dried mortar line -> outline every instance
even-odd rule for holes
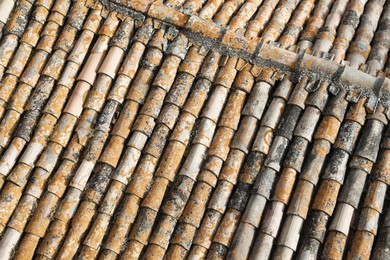
[[[26,67],[29,60],[37,46],[42,31],[47,22],[49,15],[53,10],[51,10],[53,5],[54,0],[37,0],[34,5],[34,10],[30,18],[27,26],[22,36],[19,40],[19,44],[15,53],[11,56],[9,56],[10,61],[6,61],[7,65],[7,68],[0,83],[0,118],[2,122],[0,126],[1,131],[4,131],[4,127],[6,127],[6,120],[3,121],[5,110],[16,88],[21,84],[26,85],[27,90],[29,88],[28,83],[28,78],[24,77],[23,71]],[[8,120],[14,120],[11,116],[18,112],[14,111],[12,115],[8,115]],[[1,139],[0,147],[4,149],[5,144],[2,143],[5,142]],[[8,132],[3,132],[3,136],[5,134]]]
[[[53,49],[55,50],[44,69],[35,89],[25,107],[26,111],[21,120],[14,135],[11,143],[2,156],[0,161],[1,175],[6,177],[14,166],[23,149],[31,139],[35,126],[38,122],[45,104],[51,93],[54,86],[62,73],[68,53],[72,50],[77,33],[81,28],[83,21],[77,17],[84,17],[84,14],[89,10],[85,7],[83,8],[76,4],[74,4],[69,13],[65,28],[59,36]],[[53,13],[60,21],[64,20],[70,7],[71,1],[64,1],[59,4],[55,3],[53,10],[61,10],[63,14]],[[13,132],[7,133],[8,140]],[[12,124],[17,123],[12,121],[10,126],[12,129]],[[51,19],[49,16],[49,24]],[[78,3],[84,3],[79,1]],[[3,141],[8,143],[6,140]]]
[[[53,7],[47,19],[47,21],[39,36],[40,38],[28,63],[21,76],[18,84],[12,94],[12,96],[8,102],[7,108],[0,124],[0,131],[1,149],[8,147],[10,140],[30,97],[34,91],[38,91],[46,87],[51,89],[54,84],[54,82],[47,81],[41,74],[44,68],[49,66],[53,66],[53,63],[49,64],[47,62],[54,49],[54,46],[61,33],[70,4],[69,1],[63,1],[57,2],[52,2]],[[60,60],[65,55],[59,54]]]
[[[3,33],[3,29],[15,5],[15,1],[13,0],[1,0],[0,3],[0,40],[2,37]]]
[[[362,132],[363,134],[359,141],[358,145],[349,166],[349,172],[345,179],[345,183],[341,188],[340,194],[338,200],[325,242],[323,252],[324,258],[329,257],[342,258],[349,233],[349,230],[355,210],[357,210],[367,176],[371,171],[380,147],[380,143],[383,131],[387,123],[387,119],[383,112],[383,106],[373,114],[368,115],[366,124]],[[370,38],[364,37],[364,34],[372,34],[376,31],[377,25],[377,21],[382,11],[385,1],[372,1],[367,4],[366,8],[370,11],[363,15],[361,23],[367,26],[359,29],[365,33],[356,39],[366,43],[366,47],[360,43],[355,41],[362,50],[367,49]],[[375,33],[372,50],[368,58],[368,64],[381,53],[387,53],[389,48],[379,43],[382,34],[380,28],[377,34]],[[384,8],[378,27],[381,28],[389,17],[390,11],[390,2]],[[384,64],[383,60],[387,58],[382,54],[382,58],[378,60],[380,64]],[[362,57],[367,57],[367,53],[362,53]],[[346,141],[343,142],[344,147]],[[389,31],[390,29],[384,29]],[[383,67],[378,68],[383,69]]]
[[[70,220],[74,215],[81,197],[81,193],[78,189],[73,187],[62,202],[61,206],[56,213],[56,208],[64,194],[67,187],[76,169],[77,162],[82,155],[83,147],[79,145],[77,136],[74,136],[69,147],[63,157],[63,160],[59,169],[55,174],[48,188],[46,195],[47,200],[43,201],[38,206],[38,208],[27,228],[26,231],[31,233],[32,239],[37,234],[44,238],[38,250],[37,254],[47,257],[54,257],[57,253],[68,228]],[[123,64],[118,72],[118,77],[110,93],[107,98],[112,101],[121,101],[121,97],[127,93],[126,89],[134,77],[144,53],[145,47],[153,31],[151,21],[144,22],[138,30]],[[153,70],[159,63],[161,56],[158,52],[151,52],[146,58],[144,62],[147,68],[134,79],[133,88],[139,89],[153,77]],[[124,117],[120,116],[112,132],[120,138],[123,135],[121,131],[126,132],[132,121],[127,117],[137,113],[137,103],[129,99],[124,105],[123,111]],[[112,155],[112,161],[108,160],[107,168],[116,166],[115,164],[121,154]],[[126,35],[130,38],[129,31],[127,34],[120,33],[117,39],[123,42],[117,42],[121,46],[126,43]],[[102,116],[97,125],[97,130],[101,129],[101,125],[112,122],[103,122],[107,113],[103,110]],[[39,232],[46,232],[53,217],[54,220],[46,234]],[[44,228],[40,227],[41,222],[45,223]],[[107,106],[105,109],[111,110],[112,106]],[[86,153],[95,151],[87,149]],[[113,142],[115,145],[120,143]],[[93,141],[91,139],[89,146]]]
[[[316,258],[319,253],[319,246],[324,242],[324,238],[327,227],[328,219],[332,216],[341,185],[343,184],[347,169],[348,161],[356,144],[361,129],[365,122],[365,108],[360,106],[361,101],[352,106],[350,112],[352,115],[347,116],[343,122],[325,168],[321,178],[322,179],[317,193],[314,199],[308,221],[305,226],[306,232],[302,241],[307,241],[302,246],[297,258],[311,256]],[[348,19],[348,22],[343,21],[340,33],[335,42],[336,60],[338,56],[341,59],[346,51],[349,41],[352,37],[358,25],[358,22],[364,10],[369,16],[372,15],[373,9],[364,7],[368,1],[351,1],[348,5],[346,12],[353,10],[355,19],[351,19],[345,14],[343,20]],[[364,19],[359,24],[359,28],[356,33],[356,41],[363,45],[363,39],[367,37],[367,41],[371,42],[375,30],[379,19],[379,15],[377,18],[373,18],[373,26]],[[353,61],[357,59],[361,61],[359,54],[358,49],[351,46],[348,57],[348,61],[354,66],[358,66],[358,63]],[[310,246],[312,240],[319,241],[317,247]],[[377,8],[382,8],[384,3],[383,0]],[[372,33],[368,35],[364,35],[367,31]],[[302,221],[296,225],[300,228]],[[353,55],[356,51],[359,55]],[[294,242],[293,247],[298,245]],[[295,223],[291,222],[293,228]],[[341,42],[341,46],[336,44]],[[288,241],[289,237],[284,240]],[[337,255],[336,251],[333,252]],[[361,114],[362,120],[359,114]]]
[[[378,100],[381,101],[386,108],[386,114],[390,113],[388,106],[388,99],[390,91],[390,80],[383,76],[381,71],[378,76],[373,76],[360,70],[357,68],[353,68],[345,63],[340,64],[336,62],[311,55],[307,53],[301,54],[295,53],[278,47],[271,43],[266,42],[260,38],[246,38],[210,22],[203,20],[196,16],[192,15],[187,15],[179,11],[170,8],[155,0],[143,1],[132,1],[126,4],[127,6],[123,8],[119,0],[102,0],[103,4],[108,8],[115,8],[128,15],[133,15],[139,19],[139,15],[144,14],[162,20],[167,23],[184,29],[183,32],[195,43],[205,45],[222,53],[229,56],[237,56],[251,63],[261,67],[271,67],[296,76],[304,74],[317,79],[329,80],[334,84],[334,88],[357,91],[368,98],[365,106],[370,110],[375,110]]]
[[[182,143],[188,143],[189,135],[194,125],[199,112],[192,111],[201,109],[210,85],[208,84],[204,85],[207,81],[203,80],[201,83],[200,93],[194,93],[187,102],[186,108],[190,104],[189,110],[183,113],[180,117],[172,134],[166,151],[162,159],[162,163],[156,174],[157,176],[154,180],[150,180],[155,186],[158,181],[164,181],[168,183],[167,176],[160,176],[166,173],[173,175],[175,170],[171,174],[169,170],[170,167],[177,169],[180,165],[181,159],[186,146]],[[240,2],[232,1],[222,6],[220,13],[213,18],[218,22],[221,23],[227,23],[232,13],[240,4]],[[213,80],[215,72],[210,72],[218,68],[212,64],[218,65],[219,55],[215,57],[215,53],[211,53],[211,65],[207,63],[202,71],[208,80]],[[150,197],[150,192],[144,201],[149,198],[157,203],[153,210],[141,204],[141,210],[142,212],[150,210],[155,215],[150,218],[150,222],[154,222],[154,218],[157,214],[156,207],[159,207],[160,198],[154,201],[153,197],[156,196],[153,192]],[[145,244],[146,244],[152,230],[148,229],[140,235]],[[135,257],[136,252],[130,250],[136,242],[130,241],[130,245],[128,248],[127,253],[134,253]],[[202,9],[201,14],[208,14],[202,10],[211,10],[215,9],[215,6],[204,6],[208,9]],[[131,239],[139,239],[134,233],[139,232],[133,228],[133,232],[130,236]],[[143,191],[134,189],[131,182],[129,189],[138,194]],[[172,150],[172,149],[178,146],[180,149],[180,154]],[[233,8],[228,9],[228,4],[233,5]],[[170,124],[173,129],[174,122],[170,123]],[[155,170],[153,169],[151,173],[152,177]],[[170,177],[169,181],[173,181],[172,177]],[[140,223],[135,222],[138,226]],[[149,190],[153,191],[153,187]],[[137,221],[141,221],[140,217]],[[142,226],[139,230],[142,231]],[[164,194],[159,194],[160,196]],[[137,229],[140,228],[136,226]]]
[[[243,186],[242,183],[237,186],[236,190],[232,195],[230,202],[226,201],[222,211],[226,212],[221,220],[220,224],[217,223],[218,230],[216,229],[212,244],[207,257],[215,258],[224,258],[227,254],[235,233],[240,221],[241,216],[245,208],[246,202],[250,193],[250,185]],[[294,32],[296,27],[302,26],[308,18],[308,14],[314,6],[312,1],[300,1],[302,2],[291,3],[281,2],[278,6],[273,17],[262,36],[269,39],[269,34],[277,35],[283,33],[278,40],[279,44],[283,48],[294,45],[298,37],[298,35]],[[222,178],[226,175],[223,171],[220,179],[229,181],[234,184],[238,183],[236,178],[240,178],[240,168],[238,168],[231,172],[229,178]],[[304,79],[302,82],[297,85],[293,91],[292,99],[288,102],[290,103],[296,101],[297,93],[301,93],[304,100],[306,95],[304,95],[301,88],[306,83]],[[245,149],[246,154],[251,149],[252,145],[249,142]],[[292,85],[288,78],[285,78],[283,84]],[[279,24],[287,24],[284,28]],[[245,157],[244,157],[240,163],[243,164]],[[276,21],[280,27],[274,25]],[[286,110],[292,105],[288,104]],[[242,203],[242,208],[240,211],[240,203]],[[289,15],[285,15],[291,13],[291,20]],[[284,15],[283,20],[280,15]],[[243,151],[242,147],[237,147]],[[236,152],[233,150],[233,146],[231,152]],[[217,210],[221,211],[221,207]],[[235,257],[230,255],[227,257]],[[235,159],[236,163],[239,160]],[[273,31],[274,29],[278,34]],[[213,199],[215,195],[213,194]]]
[[[294,145],[293,134],[298,125],[300,118],[303,113],[303,110],[307,110],[305,103],[308,93],[305,89],[316,89],[319,83],[310,82],[307,77],[302,77],[301,84],[302,91],[292,95],[276,131],[276,135],[263,166],[256,178],[256,182],[246,208],[235,236],[232,243],[230,257],[240,257],[241,255],[248,256],[255,233],[260,224],[265,205],[274,190],[274,186],[276,179],[276,175],[280,172],[283,160],[289,144]],[[323,34],[316,41],[312,51],[316,53],[329,51],[331,44],[324,44],[322,40],[326,39]],[[316,98],[323,96],[319,101],[320,107],[325,105],[327,98],[327,91],[322,91],[320,86],[320,96],[312,95]],[[281,171],[281,178],[287,175],[295,173],[295,171]],[[267,253],[270,249],[266,247],[261,256],[267,258]],[[338,26],[337,18],[332,30],[336,33],[336,29]],[[253,254],[259,254],[257,251]],[[258,240],[257,245],[261,242]]]
[[[351,93],[348,94],[350,95],[345,98],[349,99],[353,99],[352,100],[356,99],[359,95],[355,93],[355,95],[352,91],[352,95]],[[383,109],[379,107],[379,110]]]
[[[13,10],[9,17],[6,25],[2,30],[2,34],[0,46],[0,80],[2,80],[4,73],[5,69],[7,66],[18,45],[19,40],[22,36],[25,29],[28,23],[31,11],[32,11],[35,0],[20,0]],[[0,106],[3,107],[4,110],[4,106]]]
[[[7,199],[2,201],[4,213],[2,221],[6,223],[13,211],[18,201],[35,165],[37,166],[32,178],[36,181],[36,185],[32,182],[30,191],[33,196],[29,198],[39,197],[47,179],[55,166],[58,157],[67,141],[67,135],[72,132],[75,123],[81,113],[83,103],[86,96],[82,94],[88,91],[90,84],[93,84],[95,71],[101,62],[101,57],[104,57],[105,51],[108,42],[110,38],[110,25],[106,24],[100,32],[100,37],[95,45],[91,55],[80,74],[75,89],[66,106],[61,117],[62,106],[59,107],[57,103],[53,104],[49,103],[45,109],[45,113],[41,120],[32,140],[29,144],[20,160],[11,173],[2,192],[2,197],[8,198],[11,196],[12,200]],[[83,33],[86,37],[81,37],[80,45],[76,46],[68,60],[74,62],[76,66],[69,67],[69,73],[64,73],[58,84],[67,94],[73,85],[79,67],[83,61],[93,37],[99,27],[101,19],[100,10],[93,10],[85,23]],[[53,101],[66,102],[66,95],[57,95]],[[86,17],[79,17],[81,24]],[[78,102],[78,106],[71,105]],[[88,77],[85,75],[87,71],[89,73]],[[41,153],[46,146],[45,152]],[[63,90],[60,94],[64,94]]]
[[[233,132],[237,130],[240,114],[244,104],[247,95],[250,91],[253,85],[253,78],[246,67],[244,72],[239,72],[237,78],[241,79],[241,83],[235,81],[234,87],[226,104],[223,112],[219,121],[217,115],[212,115],[208,112],[204,112],[201,117],[192,143],[188,149],[188,155],[181,168],[178,172],[178,176],[173,185],[161,209],[159,219],[156,226],[153,231],[144,257],[150,257],[154,256],[163,257],[165,254],[171,237],[177,222],[187,202],[200,170],[212,142],[214,134],[219,129],[223,128]],[[235,30],[243,27],[258,8],[261,2],[256,2],[246,1],[240,8],[235,16],[229,24],[229,28]],[[216,85],[221,82],[221,76],[215,80]],[[205,109],[209,109],[210,104],[209,102]],[[176,256],[166,256],[170,258]]]
[[[390,243],[390,238],[389,240],[390,232],[390,208],[388,207],[386,211],[387,211],[386,216],[381,226],[381,228],[378,233],[378,236],[374,250],[372,258],[375,259],[388,259],[390,256],[390,249],[389,251]]]
[[[295,176],[300,172],[305,152],[312,139],[312,136],[328,99],[327,83],[321,83],[318,90],[308,96],[305,109],[293,133],[293,138],[281,171],[281,175],[275,187],[275,191],[272,197],[270,206],[265,215],[256,238],[253,242],[252,249],[250,253],[250,258],[268,259],[270,255],[275,238],[277,237],[283,214],[283,210],[289,199],[289,194],[292,190]],[[313,14],[308,21],[305,30],[301,33],[299,45],[302,49],[307,48],[311,49],[315,40],[315,36],[323,25],[335,0],[322,0],[316,4]],[[257,172],[253,177],[256,178]],[[252,180],[251,186],[255,180]]]

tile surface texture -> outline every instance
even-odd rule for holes
[[[0,259],[390,259],[390,208],[388,187],[390,183],[390,58],[390,0],[0,0]]]

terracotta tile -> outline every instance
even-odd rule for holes
[[[152,70],[141,67],[134,80],[133,86],[130,89],[127,95],[126,99],[129,99],[134,101],[140,104],[144,103],[151,84],[152,78],[154,75]],[[158,51],[158,53],[162,53],[160,52]]]
[[[137,259],[141,253],[144,246],[144,245],[139,242],[135,240],[130,240],[129,244],[124,252],[122,253],[121,258],[124,259]]]
[[[60,247],[60,245],[63,239],[66,232],[66,223],[62,221],[54,221],[48,231],[44,238],[39,245],[37,251],[36,250],[36,255],[40,255],[46,258],[50,259],[56,256]]]
[[[234,133],[233,129],[223,127],[219,127],[216,132],[210,147],[209,152],[210,155],[217,156],[221,159],[226,160],[228,153],[230,149],[230,143],[233,137]]]
[[[224,162],[221,158],[214,156],[210,156],[205,163],[203,172],[207,175],[211,174],[215,176],[213,177],[210,176],[211,180],[218,177],[222,168]],[[213,181],[209,183],[210,185],[215,186],[214,183],[214,181]]]
[[[0,245],[1,252],[0,256],[3,258],[8,258],[12,257],[13,248],[16,246],[17,242],[21,235],[21,233],[20,233],[14,229],[10,228],[11,229],[7,229],[5,233],[4,231],[3,238],[5,238],[1,240]]]
[[[324,179],[326,180],[323,180],[320,186],[312,206],[313,209],[321,210],[329,215],[332,215],[337,198],[338,193],[340,188],[340,184],[333,180]]]
[[[351,259],[355,257],[366,258],[366,259],[370,258],[371,253],[371,249],[374,242],[374,236],[372,233],[364,231],[357,231],[355,235],[354,240],[351,247],[348,252],[347,257],[347,259]]]
[[[121,182],[126,185],[128,184],[130,178],[134,171],[141,154],[139,150],[132,147],[130,147],[130,148],[126,150],[125,154],[121,160],[113,176],[113,180],[114,179]]]
[[[151,186],[150,191],[146,196],[142,203],[142,207],[148,208],[153,210],[157,212],[159,209],[169,182],[166,178],[161,177],[157,175],[157,178],[155,178]]]
[[[114,252],[109,250],[103,250],[101,254],[99,259],[108,259],[113,260],[117,259],[118,255]]]
[[[207,147],[201,144],[194,144],[191,148],[185,161],[180,171],[179,172],[179,176],[185,176],[193,180],[194,181],[196,181],[198,175],[201,169],[203,163],[206,157],[206,155]]]
[[[227,249],[230,245],[239,222],[240,216],[241,216],[240,212],[234,209],[228,209],[221,222],[215,235],[213,239],[213,243],[218,243],[227,247]]]
[[[83,243],[82,255],[87,258],[92,257],[88,255],[93,255],[95,256],[91,258],[96,258],[99,247],[102,241],[107,228],[109,224],[109,221],[111,216],[106,214],[98,214],[90,228],[90,230]]]
[[[184,153],[185,147],[181,142],[178,142],[175,140],[171,141],[170,141],[167,147],[161,160],[160,165],[157,170],[156,175],[157,176],[163,177],[169,179],[167,180],[173,181],[175,175],[178,170],[181,159]]]
[[[193,246],[188,256],[189,259],[193,259],[206,258],[208,250],[202,246],[198,245],[193,245]]]
[[[26,228],[26,232],[27,232],[33,236],[37,236],[41,238],[45,236],[45,232],[50,224],[50,221],[53,216],[55,207],[60,199],[55,195],[53,193],[47,192],[41,199],[36,210],[32,218],[29,222]],[[30,239],[22,239],[21,246],[25,242],[26,246],[31,242]]]
[[[199,227],[203,216],[203,212],[205,211],[209,197],[211,196],[212,187],[204,182],[199,182],[194,188],[193,195],[191,195],[181,216],[180,220],[181,222],[191,224],[192,226]]]
[[[234,186],[237,182],[237,178],[241,168],[244,163],[245,158],[245,154],[241,151],[236,149],[232,149],[229,154],[227,160],[226,160],[222,169],[221,172],[219,179],[225,181],[232,183]]]
[[[15,138],[13,142],[12,142],[7,150],[3,155],[1,161],[0,160],[1,169],[0,173],[4,176],[8,174],[11,170],[15,164],[17,158],[20,154],[26,143],[26,141],[20,138]]]
[[[383,229],[379,234],[377,242],[374,250],[372,254],[372,257],[375,258],[384,258],[388,257],[388,253],[386,249],[388,245],[388,243],[386,239],[388,238],[388,229]]]
[[[12,93],[15,88],[17,84],[17,77],[11,74],[5,76],[1,83],[1,93],[2,93],[0,97],[4,102],[8,102]],[[5,104],[4,105],[5,107]]]
[[[68,61],[71,61],[79,65],[81,65],[85,58],[87,54],[88,49],[92,41],[94,36],[94,32],[87,30],[83,30],[78,41],[75,44],[75,45],[70,53],[68,57]],[[90,19],[92,20],[95,17],[89,16],[87,20]],[[95,21],[98,23],[100,20]],[[63,80],[67,80],[65,77]]]
[[[167,251],[167,255],[168,257],[171,253],[173,255],[178,254],[186,256],[191,246],[192,240],[195,235],[196,229],[197,228],[191,225],[182,223],[183,224],[178,224],[176,231],[171,239],[170,245]],[[176,247],[181,247],[181,250],[180,248]]]
[[[130,195],[126,195],[123,201],[120,205],[120,210],[119,208],[118,216],[115,220],[111,228],[107,238],[105,240],[103,247],[111,250],[119,254],[121,253],[124,246],[127,241],[128,235],[133,224],[135,220],[139,206],[140,201],[139,197]]]
[[[165,253],[166,248],[167,249],[170,239],[171,235],[176,224],[177,220],[174,218],[168,215],[163,215],[161,219],[159,220],[157,224],[156,229],[154,229],[147,248],[145,254],[147,255],[155,253],[160,256]],[[160,247],[161,249],[156,248],[156,247]]]
[[[75,163],[69,160],[64,160],[61,164],[56,172],[51,179],[47,189],[52,193],[57,195],[58,197],[62,197],[63,193],[64,194],[71,177],[74,173],[75,169]]]
[[[384,200],[384,198],[387,188],[385,184],[379,181],[374,181],[369,187],[364,203],[366,206],[379,212],[382,212]]]
[[[98,255],[99,251],[96,249],[89,247],[85,245],[82,248],[78,257],[81,259],[96,259]]]
[[[322,120],[316,133],[314,137],[314,138],[318,139],[322,138],[327,140],[332,143],[334,143],[337,134],[340,126],[340,121],[338,121],[335,117],[331,116],[327,116]]]
[[[42,168],[37,168],[32,175],[29,183],[26,188],[25,193],[29,195],[33,196],[39,199],[43,193],[46,187],[46,183],[50,176],[50,173],[45,170]]]
[[[66,259],[70,256],[74,255],[81,241],[80,240],[82,235],[88,227],[87,225],[89,224],[88,219],[92,217],[93,212],[96,205],[92,203],[88,203],[85,201],[83,201],[80,206],[76,213],[72,222],[72,225],[67,236],[66,237],[62,246],[56,258],[62,259],[60,258]]]
[[[132,124],[134,122],[137,112],[138,112],[139,104],[133,101],[127,101],[124,105],[118,119],[117,120],[114,127],[112,131],[112,134],[117,135],[123,138],[127,138],[128,134],[129,135]]]
[[[182,259],[186,258],[187,254],[188,251],[186,249],[179,245],[175,244],[171,244],[167,251],[166,255],[168,258],[177,259]]]
[[[385,107],[355,90],[346,91],[337,83],[352,82],[365,87],[373,86],[377,75],[382,76],[388,47],[383,44],[387,30],[383,25],[388,15],[384,2],[351,2],[327,0],[283,1],[169,1],[162,3],[115,2],[125,6],[129,5],[145,15],[145,21],[134,21],[124,13],[108,12],[102,3],[61,1],[37,1],[34,8],[30,2],[20,1],[3,29],[4,35],[0,45],[1,113],[4,136],[0,149],[3,181],[2,196],[11,195],[14,199],[6,204],[8,209],[1,227],[9,232],[13,227],[26,234],[8,234],[12,240],[6,249],[13,248],[20,239],[21,247],[34,252],[39,243],[36,258],[52,258],[67,252],[73,256],[80,246],[81,257],[97,257],[100,252],[102,258],[157,257],[222,258],[259,257],[292,258],[296,250],[298,257],[338,256],[348,249],[340,232],[348,234],[353,210],[361,217],[356,234],[352,231],[350,255],[369,255],[373,248],[373,237],[381,228],[380,218],[384,203],[387,179],[387,138],[382,139],[384,126],[387,122]],[[368,192],[361,209],[357,206],[366,185]],[[326,78],[334,74],[335,82],[329,85]],[[166,23],[147,17],[149,12]],[[173,21],[186,29],[172,27]],[[140,14],[133,11],[134,19],[140,19]],[[364,184],[372,169],[374,175]],[[386,79],[381,91],[387,92]],[[32,219],[24,231],[25,220]],[[361,239],[365,247],[355,246]],[[82,211],[88,203],[92,210]],[[129,41],[132,45],[124,58]],[[322,171],[320,186],[316,187]],[[254,183],[253,195],[249,191]],[[164,211],[157,217],[160,207]],[[283,75],[287,69],[291,75]],[[38,204],[36,212],[32,206]]]
[[[240,113],[244,105],[246,94],[239,90],[235,90],[230,96],[226,104],[225,109],[218,124],[221,126],[232,128],[233,130],[237,130],[240,116]]]
[[[224,87],[218,85],[214,90],[214,91],[210,97],[208,103],[203,111],[202,116],[210,119],[214,121],[215,122],[217,122],[220,114],[221,114],[222,109],[228,94],[228,89]]]
[[[289,214],[297,215],[304,219],[306,219],[308,210],[309,210],[309,206],[311,202],[311,198],[313,193],[314,185],[311,183],[305,180],[299,180],[296,188],[292,196],[288,211]]]
[[[254,137],[258,124],[258,120],[255,118],[251,116],[244,116],[241,120],[239,128],[234,137],[231,144],[231,148],[233,149],[237,149],[245,153],[246,154],[248,153],[253,141]]]
[[[266,198],[260,195],[256,194],[257,195],[252,195],[249,200],[248,203],[247,207],[242,217],[242,221],[240,222],[246,222],[244,223],[250,224],[256,228],[259,227],[259,224],[261,220],[261,214],[258,213],[261,213],[264,209],[264,207],[266,202]]]
[[[100,203],[105,193],[110,182],[110,177],[113,171],[113,169],[111,166],[103,164],[99,164],[93,169],[95,169],[91,174],[88,184],[85,188],[84,195],[84,200],[98,204]],[[118,183],[122,186],[123,184]],[[77,171],[76,174],[78,173]]]
[[[157,120],[159,121],[157,122],[163,124],[163,126],[161,125],[159,125],[155,128],[157,129],[160,127],[168,128],[168,130],[173,130],[179,116],[180,111],[180,107],[170,103],[168,104],[166,103],[162,108],[162,109]]]
[[[222,218],[222,214],[218,212],[213,210],[209,210],[205,215],[202,221],[202,223],[194,238],[193,245],[193,246],[190,252],[190,255],[194,253],[191,253],[195,251],[194,245],[198,245],[208,249],[210,247],[212,240],[211,240],[214,235],[216,231],[216,229]]]
[[[34,254],[34,251],[38,244],[39,240],[40,237],[36,236],[32,234],[25,234],[21,242],[17,251],[14,256],[15,259],[32,259]]]
[[[22,187],[18,186],[15,184],[11,182],[7,182],[4,186],[1,193],[0,198],[0,204],[2,205],[1,209],[2,215],[1,213],[0,223],[4,226],[6,225],[19,201],[22,194]]]

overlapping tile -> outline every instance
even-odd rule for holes
[[[1,229],[0,254],[2,258],[79,259],[185,259],[220,259],[363,258],[386,259],[388,252],[388,199],[386,195],[389,182],[387,121],[389,113],[388,42],[389,1],[381,0],[272,0],[173,0],[161,1],[81,0],[71,1],[37,0],[2,1],[0,5],[8,5],[0,11],[0,112],[2,121],[0,125],[0,224]]]

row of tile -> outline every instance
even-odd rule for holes
[[[387,95],[390,83],[386,77],[383,77],[383,72],[377,70],[377,66],[371,67],[364,67],[364,71],[375,71],[374,76],[357,69],[351,67],[345,62],[340,63],[329,60],[324,60],[307,53],[298,54],[278,47],[280,43],[273,44],[267,37],[281,29],[278,25],[274,25],[268,34],[263,37],[255,37],[247,38],[241,36],[237,33],[221,26],[217,23],[202,19],[195,15],[187,15],[180,11],[165,5],[158,1],[148,1],[141,4],[137,1],[125,2],[119,1],[110,1],[110,3],[117,2],[127,7],[127,10],[134,10],[176,26],[184,28],[183,32],[192,39],[195,43],[216,49],[226,55],[235,55],[251,63],[263,66],[265,65],[277,68],[285,73],[300,74],[306,74],[317,79],[321,78],[325,78],[332,81],[337,89],[343,88],[352,89],[360,95],[364,95],[369,96],[366,106],[373,111],[379,99],[388,108]],[[336,61],[341,61],[343,57],[338,54],[338,51],[334,51],[331,56],[337,56]],[[285,9],[281,9],[276,13],[283,20]],[[361,58],[356,58],[352,62],[362,66]],[[332,44],[333,40],[327,38],[321,44]],[[343,50],[343,42],[336,42],[336,44]],[[294,46],[289,46],[291,50]],[[326,34],[330,32],[323,32]]]
[[[8,258],[18,245],[15,258],[57,258],[68,259],[77,254],[80,258],[130,258],[179,257],[235,257],[254,256],[267,258],[276,243],[275,257],[288,258],[296,251],[301,227],[311,224],[311,233],[305,234],[298,256],[317,255],[321,244],[325,244],[324,257],[340,257],[344,252],[352,214],[362,193],[364,181],[375,160],[387,120],[382,106],[366,117],[365,99],[340,91],[328,99],[328,84],[303,77],[296,84],[292,78],[286,77],[279,83],[281,73],[248,64],[235,57],[227,58],[216,52],[191,44],[185,34],[149,18],[141,23],[112,12],[108,15],[99,7],[78,9],[85,1],[69,2],[69,17],[61,26],[75,28],[77,32],[67,51],[59,47],[47,55],[48,64],[57,51],[65,52],[58,68],[51,70],[59,75],[39,73],[35,90],[23,108],[24,114],[3,155],[0,166],[3,182],[0,196],[1,224],[4,234],[0,242],[3,256]],[[302,48],[311,45],[314,53],[332,51],[340,62],[346,55],[352,66],[357,66],[362,57],[382,70],[386,60],[389,47],[380,43],[388,31],[384,25],[388,18],[389,4],[384,1],[342,1],[322,0],[314,6],[314,1],[237,1],[225,2],[167,1],[170,7],[179,9],[186,5],[186,11],[215,21],[246,37],[261,34],[270,41],[279,41],[281,47],[295,46]],[[372,246],[388,183],[385,145],[379,154],[379,165],[375,175],[361,213],[361,224],[356,233],[349,255],[364,255]],[[360,23],[348,23],[350,17],[341,15],[344,11],[355,14]],[[385,254],[384,232],[375,254]],[[79,11],[79,27],[74,26],[71,14]],[[306,222],[312,195],[318,183],[319,187]],[[307,22],[311,25],[299,36],[296,31]],[[316,35],[324,25],[328,30],[316,39],[309,35]],[[371,50],[370,55],[362,53],[356,46]],[[247,25],[247,31],[234,30]],[[329,229],[322,228],[332,219]],[[56,1],[51,12],[56,14]],[[380,30],[374,34],[378,21]],[[39,94],[46,90],[45,99]],[[382,18],[377,15],[383,7]],[[361,247],[357,241],[366,242]]]

